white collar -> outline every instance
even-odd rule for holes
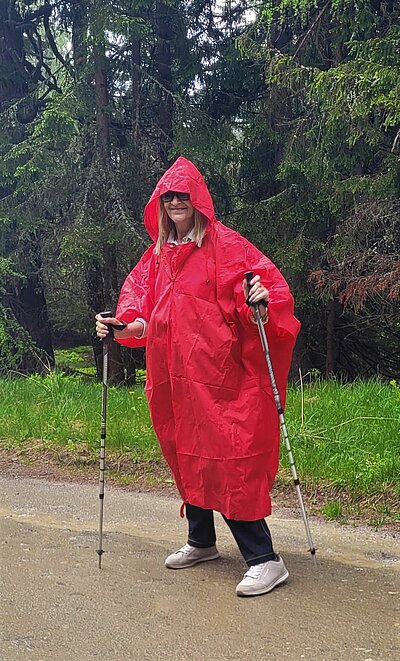
[[[195,228],[193,227],[189,232],[189,233],[184,236],[180,242],[176,237],[175,237],[173,232],[170,232],[169,236],[167,240],[168,243],[172,243],[176,245],[179,245],[184,243],[188,243],[194,240]]]

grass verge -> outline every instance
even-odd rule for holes
[[[374,380],[344,385],[334,381],[308,383],[303,388],[291,387],[288,393],[286,421],[297,468],[309,506],[329,519],[342,520],[362,517],[377,526],[399,520],[400,430],[400,388],[397,383],[387,384]],[[72,471],[97,471],[100,419],[101,386],[56,372],[46,377],[33,376],[23,379],[6,379],[1,381],[0,417],[1,429],[0,447],[28,465],[41,461],[65,466]],[[169,485],[171,481],[164,463],[150,421],[143,388],[127,389],[109,388],[108,408],[107,461],[109,476],[126,484]],[[284,494],[293,492],[286,450],[282,444],[281,466],[276,487]]]

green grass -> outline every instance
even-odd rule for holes
[[[326,518],[333,520],[341,519],[343,516],[343,507],[340,502],[336,500],[332,500],[324,504],[322,511]]]
[[[1,437],[3,447],[20,447],[32,445],[36,440],[45,446],[64,445],[73,450],[74,446],[84,443],[89,451],[98,449],[100,431],[102,386],[98,383],[86,383],[78,378],[56,372],[46,377],[32,376],[25,379],[1,380],[2,396],[0,402]],[[160,456],[158,445],[150,422],[145,395],[143,389],[120,389],[108,387],[108,423],[107,446],[121,453],[128,452],[135,459],[151,460]]]
[[[400,456],[400,386],[394,382],[387,384],[375,380],[342,385],[336,381],[316,382],[305,385],[303,389],[292,387],[288,393],[286,420],[297,469],[301,481],[308,490],[325,488],[350,494],[355,498],[388,493],[399,494]],[[2,447],[28,451],[36,445],[45,448],[63,448],[72,453],[84,447],[94,457],[98,452],[100,429],[101,384],[85,382],[81,379],[56,372],[46,377],[32,376],[27,378],[1,380],[0,417],[0,443]],[[139,387],[133,389],[109,388],[107,449],[137,461],[151,462],[160,458],[158,444],[151,426],[144,391]],[[282,443],[282,457],[279,478],[280,483],[291,483],[286,449]],[[340,503],[333,502],[327,507],[326,516],[337,519],[342,513]],[[339,500],[334,493],[330,500]]]
[[[374,493],[390,488],[399,488],[400,462],[400,386],[394,382],[386,384],[377,380],[359,381],[349,384],[342,384],[332,380],[305,385],[303,392],[296,387],[289,390],[287,404],[287,423],[297,469],[300,475],[315,485],[321,481],[332,487],[345,488],[356,494]],[[286,452],[282,445],[282,466],[288,466]]]
[[[93,351],[91,346],[80,346],[70,349],[55,349],[55,359],[57,368],[61,370],[63,369],[74,370],[90,375],[96,376],[96,370],[94,362]]]
[[[67,373],[76,372],[82,375],[96,376],[96,369],[94,359],[93,350],[92,346],[85,345],[67,349],[55,349],[55,358],[56,366],[59,371],[66,371]],[[136,380],[138,385],[144,386],[146,375],[145,370],[141,369],[136,369]]]

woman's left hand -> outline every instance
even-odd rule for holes
[[[254,304],[261,300],[268,301],[269,293],[267,289],[262,285],[260,276],[256,274],[250,282],[250,289],[249,289],[245,278],[243,281],[243,289],[246,300],[248,299],[250,304]]]
[[[260,276],[256,274],[250,282],[250,289],[245,278],[243,281],[243,289],[246,300],[252,305],[253,305],[260,301],[268,303],[269,293],[267,289],[262,285]],[[259,305],[259,310],[263,324],[267,323],[268,319],[268,314],[266,306],[262,304]],[[256,321],[253,310],[250,317],[253,323],[256,323]]]

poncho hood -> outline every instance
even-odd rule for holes
[[[144,211],[144,220],[145,226],[151,238],[156,241],[158,237],[158,221],[159,199],[162,194],[168,191],[186,192],[190,194],[190,201],[195,208],[207,217],[211,223],[215,218],[213,202],[203,177],[199,171],[193,163],[181,155],[170,168],[166,171],[157,184]]]

